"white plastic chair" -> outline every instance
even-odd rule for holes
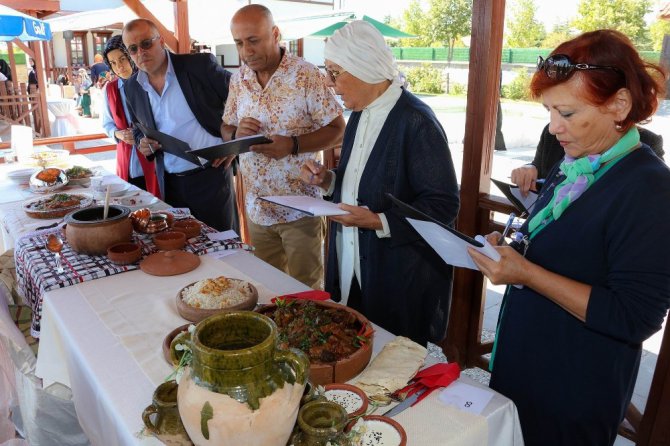
[[[42,388],[42,381],[34,374],[36,358],[22,334],[13,322],[5,301],[0,301],[0,441],[8,441],[7,446],[22,445],[16,440],[11,440],[12,430],[16,429],[28,442],[23,445],[40,446],[64,445],[73,446],[90,444],[78,422],[70,389],[60,384],[51,385],[47,389]],[[3,428],[7,437],[2,439]]]

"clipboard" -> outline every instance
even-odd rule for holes
[[[491,178],[491,180],[500,190],[507,199],[516,207],[519,212],[530,214],[532,208],[536,201],[538,197],[537,193],[533,191],[529,191],[529,197],[534,197],[532,203],[528,206],[524,203],[513,193],[513,189],[519,190],[518,186],[511,184],[498,180]]]
[[[286,196],[271,196],[259,197],[259,199],[270,203],[305,213],[310,216],[328,216],[347,215],[350,213],[339,208],[337,204],[322,199],[309,196],[290,195]]]
[[[237,155],[241,153],[249,152],[251,146],[257,144],[263,144],[273,142],[271,140],[262,135],[254,135],[240,138],[205,148],[193,149],[186,142],[165,133],[147,127],[141,123],[137,123],[137,126],[146,137],[156,140],[161,144],[164,151],[174,155],[204,168],[201,158],[211,161],[231,155]]]
[[[386,194],[401,211],[404,216],[417,220],[432,222],[451,233],[457,237],[474,246],[480,248],[485,247],[482,243],[473,238],[468,236],[441,222],[419,210],[408,204],[398,199],[390,193]]]

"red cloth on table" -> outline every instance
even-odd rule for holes
[[[406,398],[425,388],[427,390],[411,405],[414,406],[435,390],[439,388],[446,387],[460,377],[460,368],[457,363],[439,363],[419,371],[414,377],[409,385],[397,391],[396,395],[405,394]]]

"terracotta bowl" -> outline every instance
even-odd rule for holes
[[[345,383],[333,383],[325,385],[325,393],[326,399],[337,403],[344,407],[348,414],[349,418],[357,417],[366,413],[368,406],[368,398],[361,388]]]
[[[191,324],[189,323],[180,326],[171,331],[164,339],[162,345],[162,350],[164,358],[168,363],[173,366],[178,364],[177,358],[173,357],[171,353],[171,345],[174,339],[181,333],[187,332],[188,328]]]
[[[388,417],[375,415],[362,416],[362,418],[366,423],[366,431],[363,437],[361,444],[373,444],[365,442],[374,437],[380,443],[396,446],[407,446],[407,435],[403,427],[396,421]],[[346,429],[347,433],[351,430],[355,424],[357,420],[352,420]],[[397,435],[392,433],[393,429],[397,432]],[[396,442],[392,442],[395,438]],[[390,438],[392,434],[393,438]]]
[[[181,232],[173,231],[166,231],[157,234],[153,236],[153,240],[157,248],[164,251],[177,250],[181,249],[185,246],[186,240],[185,234]]]
[[[360,348],[348,357],[339,360],[335,362],[321,363],[310,359],[310,381],[316,385],[323,385],[333,383],[342,383],[348,381],[360,373],[368,364],[372,356],[373,336],[372,326],[366,317],[357,311],[349,307],[332,302],[320,301],[312,301],[319,306],[337,308],[354,314],[364,332],[363,334],[369,339]],[[272,304],[261,307],[256,311],[267,315],[273,312],[276,308],[276,304]]]
[[[172,226],[172,230],[184,233],[187,239],[189,239],[200,235],[202,226],[201,223],[194,219],[187,219],[175,221]]]
[[[197,282],[193,282],[180,290],[176,297],[176,304],[178,312],[183,318],[192,322],[197,323],[210,316],[224,312],[247,310],[253,310],[257,304],[258,298],[258,291],[250,282],[249,285],[252,291],[251,296],[246,300],[238,304],[216,309],[208,309],[196,308],[183,301],[182,296],[182,292],[187,288]],[[240,280],[238,279],[229,279],[230,280]]]
[[[141,250],[140,246],[134,243],[118,243],[111,246],[107,249],[107,256],[110,261],[118,265],[125,265],[134,263],[141,258]]]

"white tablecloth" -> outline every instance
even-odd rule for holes
[[[168,332],[185,322],[177,313],[175,303],[176,293],[182,286],[199,279],[221,274],[250,280],[259,287],[260,302],[267,302],[275,295],[306,290],[305,286],[245,252],[239,252],[218,260],[205,256],[197,269],[184,275],[156,278],[137,271],[117,275],[50,292],[45,295],[42,317],[42,331],[36,374],[43,378],[45,387],[56,380],[72,387],[80,423],[94,445],[127,444],[159,444],[158,440],[146,437],[138,438],[137,433],[143,428],[141,412],[150,403],[153,391],[172,370],[162,357],[162,340]],[[429,417],[414,418],[410,409],[396,417],[405,425],[411,445],[436,444],[432,442],[412,441],[421,438],[441,438],[440,445],[522,445],[522,440],[515,407],[506,397],[496,394],[481,416],[465,414],[437,403],[438,410]],[[373,353],[375,354],[394,336],[377,326]],[[463,376],[460,381],[482,387]],[[438,398],[436,393],[429,398]]]
[[[78,123],[75,117],[72,113],[74,106],[74,102],[72,99],[56,98],[47,98],[47,108],[54,118],[53,122],[51,124],[51,130],[52,136],[67,136],[77,134],[78,128]]]

